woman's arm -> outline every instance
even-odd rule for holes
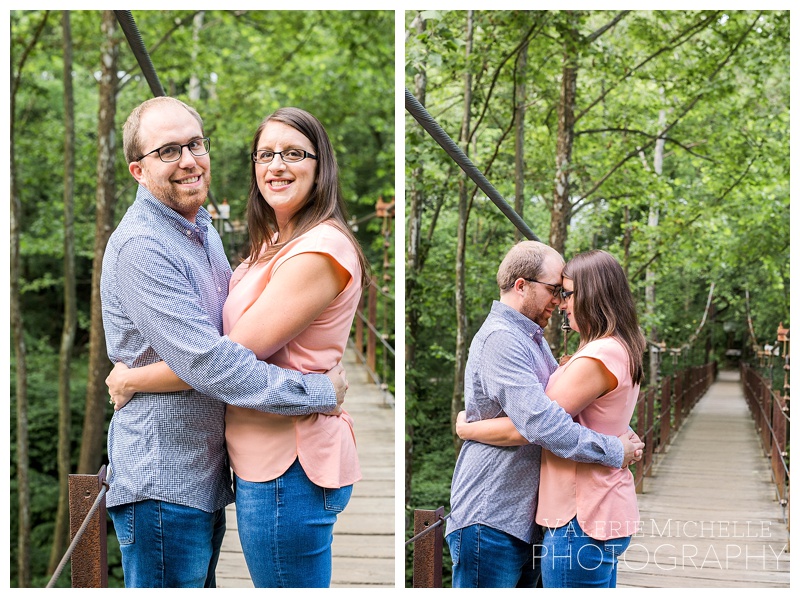
[[[269,283],[260,296],[242,316],[228,335],[230,339],[250,349],[263,361],[309,326],[345,287],[351,277],[350,273],[331,257],[321,253],[301,253],[288,259],[275,270]],[[191,388],[176,376],[164,361],[142,367],[130,369],[118,363],[106,381],[116,409],[123,407],[135,392],[164,392],[184,390]]]
[[[330,256],[322,253],[301,253],[288,259],[275,270],[269,283],[256,301],[241,317],[228,335],[231,339],[252,350],[262,360],[267,359],[311,324],[342,291],[350,279],[350,273]]]
[[[457,417],[456,430],[459,437],[464,440],[471,440],[495,446],[520,446],[530,444],[518,431],[508,416],[470,422],[466,421],[465,411],[460,411]]]
[[[547,391],[548,396],[574,417],[593,401],[616,387],[618,382],[615,376],[598,359],[578,357]],[[456,430],[459,437],[464,440],[471,440],[495,446],[518,446],[528,444],[527,440],[521,435],[508,417],[502,417],[467,423],[463,410],[457,417]]]
[[[601,361],[592,357],[577,357],[565,370],[552,385],[548,385],[547,395],[574,417],[595,400],[614,389],[618,383],[616,378],[605,366]]]

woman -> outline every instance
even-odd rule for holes
[[[551,375],[546,390],[548,396],[559,403],[579,423],[604,434],[619,435],[626,431],[637,400],[643,373],[642,364],[645,340],[638,326],[634,302],[624,271],[611,255],[603,251],[591,251],[576,256],[564,266],[561,309],[566,311],[571,328],[580,334],[578,350]],[[629,469],[617,469],[562,459],[543,449],[536,523],[545,527],[541,563],[544,587],[616,587],[617,558],[628,546],[639,520],[633,477]],[[489,419],[467,424],[461,415],[456,429],[461,438],[503,446],[527,444],[508,418]]]
[[[347,223],[334,153],[325,129],[313,115],[296,108],[281,108],[262,122],[253,139],[250,189],[247,210],[250,239],[249,254],[233,274],[223,313],[223,328],[227,336],[254,351],[258,357],[278,366],[308,373],[328,371],[341,360],[363,285],[368,276],[366,260]],[[329,587],[331,576],[331,550],[333,523],[349,501],[353,483],[361,479],[351,416],[313,415],[288,417],[228,406],[226,410],[226,443],[234,473],[237,519],[245,559],[255,587]],[[140,391],[170,391],[186,387],[163,362],[140,368],[115,370],[108,381],[112,396]]]

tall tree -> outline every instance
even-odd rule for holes
[[[455,265],[456,344],[455,349],[454,380],[450,411],[451,427],[456,453],[464,442],[455,434],[455,424],[458,412],[463,408],[463,398],[464,376],[467,353],[467,324],[466,301],[465,260],[467,241],[467,228],[469,217],[469,202],[467,176],[461,171],[458,183],[458,213],[457,244]],[[469,155],[472,95],[472,80],[470,60],[472,53],[474,14],[470,9],[467,13],[465,44],[465,65],[463,89],[464,100],[459,142],[465,154]]]
[[[421,162],[412,169],[407,214],[406,263],[405,291],[406,303],[405,365],[407,374],[405,391],[407,405],[418,398],[417,378],[415,365],[417,356],[416,352],[417,338],[420,326],[420,312],[419,305],[416,301],[417,287],[416,282],[421,272],[422,262],[421,247],[423,201],[423,167]],[[411,481],[413,470],[414,425],[409,416],[405,417],[405,496],[407,501],[411,496]],[[426,99],[427,77],[424,63],[419,63],[414,78],[414,96],[424,107]],[[421,13],[417,13],[407,35],[422,34],[426,27],[426,22]]]
[[[116,182],[114,169],[116,130],[115,122],[118,85],[117,68],[120,40],[113,11],[107,10],[102,13],[101,29],[102,35],[99,95],[97,175],[95,231],[92,276],[89,363],[85,413],[78,471],[89,474],[96,473],[102,461],[103,445],[105,438],[105,413],[108,406],[105,380],[111,368],[107,354],[102,317],[100,294],[100,281],[104,251],[114,226],[114,216],[116,204]]]
[[[77,323],[74,224],[75,138],[73,81],[73,55],[70,11],[62,11],[63,53],[64,123],[64,172],[63,213],[64,252],[63,267],[64,319],[59,352],[59,388],[58,392],[59,414],[58,448],[57,455],[59,479],[59,499],[48,573],[52,574],[58,565],[68,544],[69,526],[69,505],[68,486],[71,459],[70,426],[71,417],[70,386],[70,374]]]
[[[10,252],[11,256],[10,271],[10,308],[11,324],[15,355],[16,374],[15,378],[16,390],[17,477],[18,507],[18,582],[20,587],[29,587],[31,582],[30,559],[31,538],[29,462],[28,407],[27,380],[27,356],[20,287],[21,277],[20,242],[22,207],[19,193],[16,148],[16,102],[25,63],[43,32],[50,12],[45,11],[38,25],[24,49],[15,70],[11,75],[10,102],[11,121],[10,125],[11,193]]]
[[[515,211],[524,219],[525,185],[525,114],[527,98],[526,93],[527,62],[528,50],[528,41],[526,40],[520,50],[517,62],[515,84],[516,88],[514,112],[515,152]],[[521,232],[515,228],[514,234],[515,242],[523,239]]]

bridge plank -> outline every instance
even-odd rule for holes
[[[654,475],[644,479],[644,493],[639,495],[639,507],[643,526],[619,561],[618,587],[711,587],[723,588],[746,587],[789,587],[789,532],[771,480],[769,460],[764,456],[742,393],[738,372],[723,371],[704,397],[699,402],[654,470]]]
[[[358,362],[352,349],[348,348],[343,361],[349,384],[345,407],[354,419],[358,450],[363,479],[355,485],[349,505],[339,517],[334,529],[332,588],[394,588],[395,582],[395,409],[386,403],[382,392],[370,381],[365,368]],[[227,508],[227,529],[217,570],[217,588],[253,587],[242,553],[235,516],[235,504]]]

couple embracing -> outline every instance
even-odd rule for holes
[[[558,252],[540,242],[526,241],[513,246],[502,262],[496,276],[501,295],[472,342],[465,374],[465,411],[458,415],[457,432],[465,441],[456,464],[451,488],[451,511],[445,534],[453,560],[453,587],[615,587],[618,558],[627,548],[639,520],[633,477],[627,466],[641,458],[643,444],[629,427],[643,375],[645,340],[638,326],[634,301],[624,272],[614,256],[599,250],[577,255],[566,264]],[[567,313],[570,327],[580,334],[579,348],[559,367],[542,333],[556,307]]]

